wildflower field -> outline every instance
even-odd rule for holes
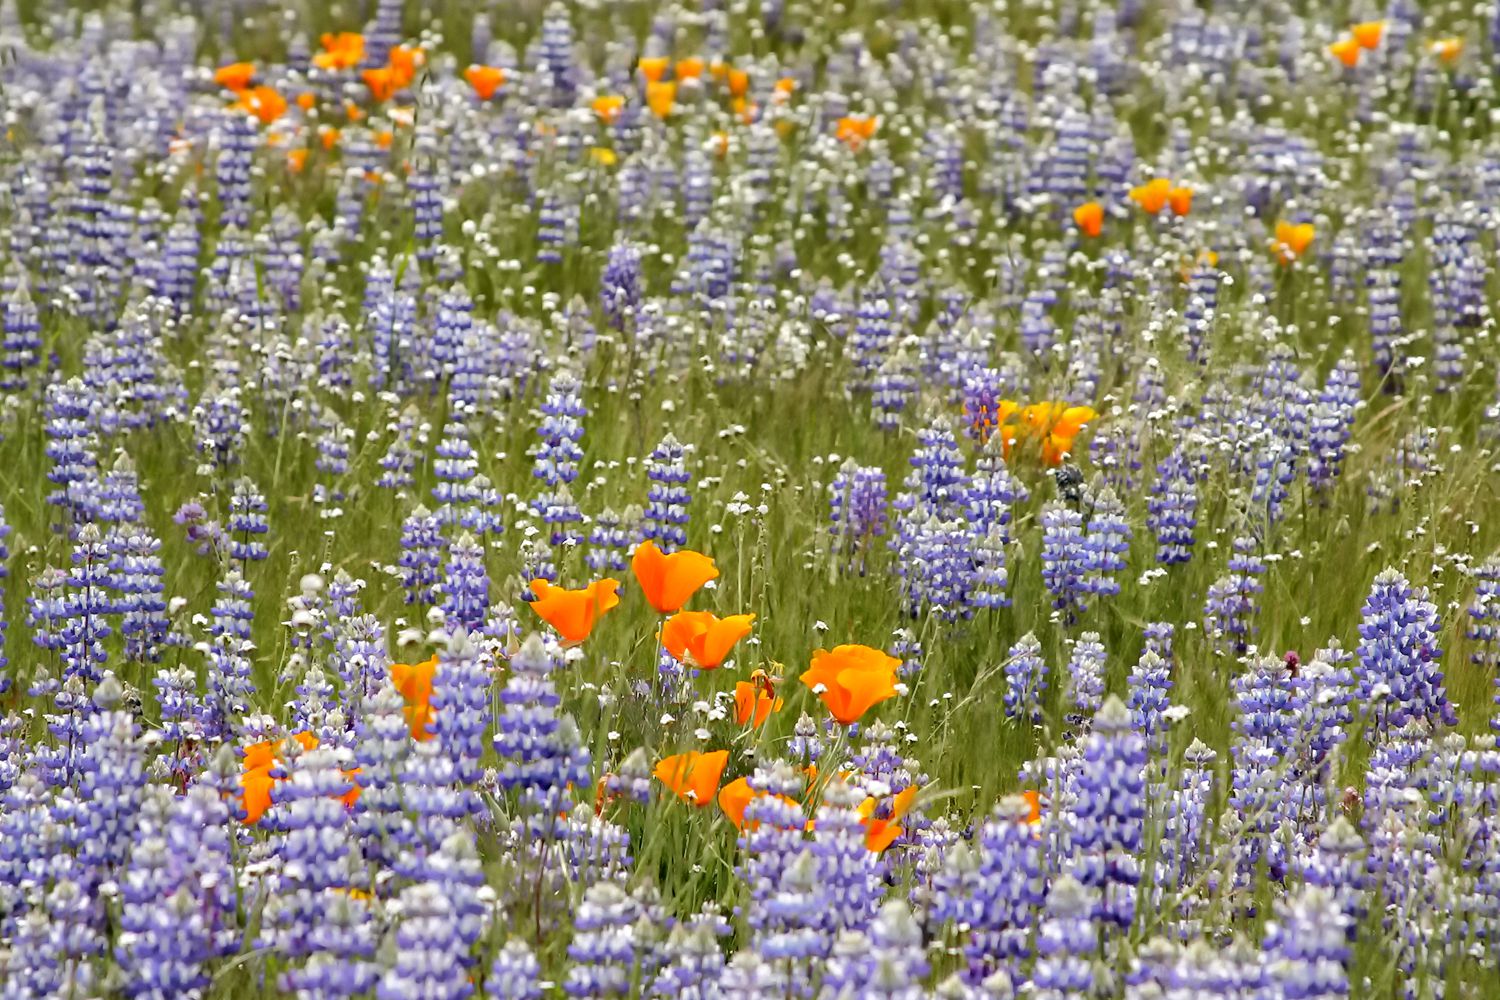
[[[2,0],[0,21],[0,1000],[27,998],[1069,998],[1302,1000],[1500,997],[1500,519],[1500,351],[1494,332],[1500,189],[1500,10],[1475,3],[1131,0],[509,0],[334,0]]]

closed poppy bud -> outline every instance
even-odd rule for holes
[[[719,667],[734,645],[751,631],[754,614],[735,615],[722,619],[709,612],[682,611],[675,615],[664,624],[660,636],[662,643],[676,660],[701,669],[713,669]]]
[[[1096,201],[1089,201],[1074,209],[1072,217],[1079,230],[1089,237],[1097,237],[1101,234],[1104,217],[1103,207]]]
[[[810,668],[798,678],[820,698],[836,720],[845,726],[856,722],[873,706],[896,695],[896,673],[901,661],[867,645],[840,645],[831,651],[819,650],[813,654]]]
[[[705,807],[713,803],[729,756],[727,749],[704,753],[692,751],[667,757],[658,762],[653,772],[654,776],[682,800],[698,807]]]
[[[683,550],[669,554],[664,554],[654,542],[648,540],[637,547],[632,558],[632,569],[644,595],[653,608],[663,614],[675,614],[706,583],[720,575],[712,559],[696,551]]]
[[[757,727],[763,724],[773,714],[781,709],[784,700],[766,691],[762,686],[748,681],[736,682],[734,693],[736,709],[736,720],[739,725]]]
[[[530,589],[537,598],[530,603],[533,611],[556,630],[566,643],[578,644],[587,639],[598,619],[605,613],[619,604],[617,592],[619,581],[611,579],[597,580],[585,588],[573,590],[558,587],[543,579],[537,579],[530,582]]]

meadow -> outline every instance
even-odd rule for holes
[[[540,998],[1473,998],[1500,994],[1500,758],[1495,686],[1500,655],[1500,356],[1495,331],[1500,12],[1460,3],[848,0],[272,3],[260,0],[0,1],[0,997]]]

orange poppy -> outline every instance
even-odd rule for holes
[[[1360,59],[1361,49],[1357,40],[1352,37],[1345,37],[1331,44],[1327,48],[1328,53],[1334,57],[1346,68],[1353,68],[1357,66]]]
[[[1101,234],[1104,218],[1104,211],[1102,205],[1096,201],[1089,201],[1075,208],[1072,214],[1073,221],[1083,233],[1090,237],[1097,237]]]
[[[646,85],[646,102],[651,111],[659,118],[664,119],[669,116],[674,106],[677,89],[677,83],[673,81],[658,82],[653,80]]]
[[[409,725],[413,740],[424,741],[433,737],[430,727],[434,717],[431,701],[434,677],[439,662],[435,655],[427,660],[417,664],[392,663],[390,673],[393,684],[406,701],[403,713]]]
[[[731,68],[727,70],[726,78],[730,94],[734,97],[741,98],[745,97],[748,92],[750,79],[748,72]]]
[[[638,546],[632,558],[633,572],[648,602],[661,614],[674,614],[706,583],[718,577],[719,573],[711,558],[692,550],[683,550],[669,554],[662,553],[654,541],[647,540]]]
[[[320,126],[317,134],[321,145],[324,150],[331,150],[336,147],[341,137],[341,133],[339,129],[329,126]]]
[[[1386,27],[1386,22],[1382,20],[1377,20],[1353,24],[1349,32],[1360,48],[1372,50],[1378,47],[1383,37]]]
[[[674,76],[679,80],[697,79],[701,77],[704,71],[705,65],[702,59],[695,57],[690,57],[678,61],[674,68]]]
[[[1040,822],[1041,814],[1041,803],[1039,791],[1034,790],[1024,790],[1020,795],[1028,803],[1030,810],[1024,821],[1028,824],[1033,825]]]
[[[853,149],[858,149],[867,141],[872,138],[878,129],[879,119],[873,116],[845,116],[837,120],[835,137]]]
[[[240,95],[240,100],[233,106],[254,116],[263,124],[271,124],[283,115],[287,109],[287,102],[274,88],[262,85],[243,91]]]
[[[791,77],[782,77],[777,80],[773,88],[773,95],[775,100],[779,102],[784,102],[789,99],[795,90],[797,82],[795,78]]]
[[[1283,264],[1288,264],[1301,257],[1313,240],[1316,234],[1315,227],[1310,223],[1293,224],[1280,219],[1275,226],[1275,239],[1273,245],[1274,251]]]
[[[338,798],[348,809],[354,807],[362,791],[362,787],[356,777],[362,772],[362,768],[355,768],[341,771],[342,775],[351,782],[352,786],[349,791]]]
[[[620,95],[604,95],[594,99],[591,103],[591,108],[602,123],[610,125],[616,121],[625,103],[625,98]]]
[[[642,75],[648,83],[657,83],[664,79],[669,63],[669,58],[663,57],[642,57],[638,62],[638,67]]]
[[[388,101],[409,82],[401,79],[399,73],[391,66],[364,70],[361,75],[374,100],[378,102]]]
[[[873,853],[881,853],[905,832],[899,824],[909,810],[918,790],[916,786],[909,786],[893,798],[890,816],[876,819],[873,814],[878,802],[873,798],[867,798],[858,809],[866,829],[866,847]]]
[[[305,111],[311,110],[316,104],[316,95],[311,92],[302,92],[294,99],[297,106]]]
[[[389,130],[382,130],[374,134],[374,139],[377,146],[382,149],[389,149],[393,143],[394,139],[394,133]]]
[[[320,39],[323,50],[313,56],[313,62],[316,67],[327,70],[341,70],[353,68],[363,61],[365,52],[365,40],[362,34],[352,32],[324,33]]]
[[[726,817],[736,829],[743,829],[744,813],[747,807],[759,794],[750,786],[746,777],[740,777],[723,786],[717,797],[718,804]]]
[[[572,590],[558,587],[543,579],[535,579],[530,582],[530,588],[537,598],[530,603],[533,611],[556,630],[566,643],[577,644],[586,640],[600,617],[620,603],[617,594],[619,581],[612,579],[594,581],[584,588]]]
[[[496,67],[476,65],[471,65],[464,72],[464,77],[481,100],[490,100],[499,89],[507,81],[503,69]]]
[[[839,645],[832,652],[820,649],[813,653],[810,668],[798,678],[820,698],[836,720],[845,726],[856,722],[873,706],[896,695],[896,673],[900,665],[899,660],[877,649],[862,645]]]
[[[1168,193],[1168,203],[1174,215],[1179,216],[1185,216],[1190,213],[1194,191],[1191,187],[1183,186],[1174,186]]]
[[[714,802],[729,755],[727,749],[704,753],[691,751],[662,758],[652,773],[682,800],[698,807],[705,807]]]
[[[305,147],[288,151],[287,156],[289,168],[296,173],[302,172],[305,167],[306,162],[309,152]]]
[[[271,774],[280,760],[275,743],[262,740],[243,749],[243,772],[241,778],[241,805],[246,815],[243,821],[246,825],[256,825],[272,804],[272,792],[278,783],[284,779]],[[352,809],[362,789],[354,778],[359,772],[359,768],[340,772],[354,784],[349,791],[336,797]],[[302,731],[291,736],[305,750],[312,750],[320,746],[317,738],[312,732]]]
[[[770,716],[782,708],[783,700],[775,695],[769,684],[762,685],[751,681],[741,681],[736,683],[734,691],[737,725],[758,727],[764,724]]]
[[[738,614],[721,619],[709,611],[681,611],[668,620],[661,629],[660,638],[665,647],[676,660],[705,671],[719,667],[734,645],[751,631],[754,614]]]
[[[1171,182],[1166,178],[1157,177],[1144,185],[1133,187],[1129,195],[1131,200],[1136,202],[1143,210],[1152,215],[1159,214],[1166,205],[1172,188]]]
[[[408,86],[415,80],[417,72],[425,63],[426,57],[425,51],[419,47],[399,45],[392,48],[388,57],[387,65],[400,85],[399,89]]]
[[[1464,50],[1464,39],[1455,36],[1436,40],[1430,44],[1429,51],[1435,56],[1446,66],[1452,66],[1456,64]]]
[[[270,765],[260,768],[247,768],[241,778],[241,802],[245,815],[243,822],[247,825],[256,825],[272,804],[271,793],[277,781],[270,774]]]
[[[213,78],[215,83],[237,94],[248,87],[256,74],[256,68],[254,64],[249,62],[236,62],[219,67],[215,72]]]

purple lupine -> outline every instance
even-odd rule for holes
[[[1012,604],[1007,592],[1009,581],[1005,552],[1006,541],[1004,528],[998,524],[992,524],[986,533],[973,539],[972,574],[969,587],[964,599],[969,608],[1005,608]]]
[[[1361,382],[1357,363],[1351,352],[1346,352],[1331,371],[1312,411],[1309,436],[1308,480],[1314,487],[1324,490],[1332,488],[1342,469],[1347,446],[1358,409],[1361,404]]]
[[[8,541],[12,530],[6,519],[3,504],[0,504],[0,693],[8,691],[13,683],[8,671],[9,665],[5,643],[8,626],[5,604],[5,589],[9,574],[10,551]]]
[[[1200,740],[1196,739],[1184,750],[1182,767],[1176,788],[1172,790],[1164,811],[1161,855],[1164,864],[1151,888],[1153,900],[1159,905],[1164,890],[1178,893],[1178,908],[1185,936],[1197,926],[1190,922],[1204,905],[1193,893],[1183,891],[1199,873],[1200,866],[1210,855],[1215,818],[1210,809],[1216,786],[1214,765],[1218,754]]]
[[[1062,503],[1052,500],[1044,506],[1041,514],[1042,538],[1042,580],[1052,597],[1052,607],[1061,614],[1065,623],[1071,624],[1085,608],[1085,596],[1088,592],[1089,557],[1085,548],[1085,536],[1082,513]]]
[[[1077,778],[1078,792],[1073,808],[1073,854],[1070,872],[1084,885],[1101,893],[1096,912],[1099,919],[1125,929],[1134,919],[1136,887],[1140,877],[1139,860],[1145,817],[1145,776],[1148,754],[1145,738],[1133,728],[1130,712],[1116,696],[1110,696],[1096,715],[1086,741]]]
[[[815,970],[821,968],[832,942],[824,927],[827,896],[818,879],[818,863],[811,849],[804,849],[777,873],[777,882],[767,890],[763,907],[764,919],[751,938],[751,945],[761,960],[778,968],[783,979],[785,995],[796,996],[811,995]]]
[[[79,486],[95,475],[98,465],[98,438],[91,426],[91,396],[82,380],[75,378],[65,383],[49,383],[46,389],[45,453],[51,464],[47,477],[57,488],[47,496],[47,503],[61,507],[73,522],[86,520],[77,509],[79,505]]]
[[[746,780],[756,795],[746,807],[739,837],[740,850],[736,871],[750,892],[746,920],[753,933],[771,933],[783,927],[782,914],[775,909],[776,895],[783,877],[805,846],[806,815],[799,801],[806,791],[806,778],[785,760],[759,764]]]
[[[647,962],[650,942],[641,938],[642,930],[650,930],[647,908],[631,894],[612,882],[599,882],[589,887],[574,914],[572,939],[568,947],[569,966],[563,986],[564,995],[574,997],[605,998],[629,996],[634,982]]]
[[[901,595],[908,614],[915,618],[929,609],[948,622],[972,615],[977,604],[969,599],[975,579],[975,567],[969,530],[964,521],[943,519],[926,508],[920,507],[901,515],[896,539],[898,558],[896,569],[901,579]]]
[[[617,242],[609,251],[606,264],[601,275],[601,303],[608,325],[619,332],[634,331],[642,297],[642,253],[639,247],[629,242]]]
[[[1093,967],[1099,948],[1099,933],[1095,921],[1097,906],[1088,888],[1066,873],[1053,883],[1046,902],[1045,915],[1038,928],[1036,941],[1037,959],[1032,971],[1031,995],[1048,1000],[1062,1000],[1088,994],[1095,985]]]
[[[250,222],[251,176],[252,161],[256,140],[256,134],[250,114],[232,110],[225,114],[218,144],[219,150],[215,166],[220,217],[224,225],[244,228]]]
[[[0,314],[0,391],[17,392],[25,390],[41,356],[40,318],[26,288],[23,284],[7,296]]]
[[[1287,793],[1289,760],[1295,752],[1297,716],[1301,708],[1299,694],[1286,661],[1273,657],[1262,657],[1233,682],[1237,717],[1231,725],[1235,733],[1229,798],[1233,811],[1231,819],[1239,825],[1234,839],[1238,885],[1248,886],[1262,866],[1270,879],[1280,882],[1290,865],[1281,822],[1295,815],[1299,805],[1296,795]]]
[[[967,519],[977,533],[982,535],[995,527],[1000,528],[1002,541],[1008,545],[1011,540],[1012,509],[1030,497],[1024,484],[1011,474],[1003,459],[1003,450],[998,443],[986,444],[977,461],[974,474],[969,481],[964,503]]]
[[[454,412],[444,427],[442,435],[435,449],[436,457],[433,463],[433,471],[437,481],[432,490],[433,499],[438,503],[438,518],[445,527],[458,521],[460,509],[471,505],[476,499],[473,482],[478,466],[477,454],[470,441],[470,429],[462,412]]]
[[[1448,699],[1440,665],[1439,624],[1436,608],[1427,598],[1425,590],[1414,590],[1402,574],[1391,568],[1378,574],[1362,610],[1358,655],[1359,698],[1380,734],[1400,728],[1415,719],[1422,719],[1434,726],[1454,726],[1457,721],[1456,711]]]
[[[917,433],[919,445],[910,460],[911,471],[904,480],[902,492],[895,501],[896,509],[904,511],[924,507],[935,513],[946,514],[963,503],[968,487],[969,478],[963,468],[963,461],[953,429],[944,418],[936,418]]]
[[[701,1000],[718,995],[718,985],[724,971],[725,959],[720,940],[733,933],[730,924],[714,908],[707,908],[672,929],[663,948],[663,961],[650,986],[649,996],[662,999]]]
[[[847,932],[835,940],[822,981],[822,990],[833,995],[870,997],[885,1000],[921,1000],[929,994],[921,984],[931,970],[924,953],[922,930],[904,900],[894,899],[884,904],[866,932]]]
[[[543,418],[538,430],[541,442],[535,454],[532,476],[545,484],[546,489],[533,503],[533,510],[553,525],[551,543],[555,546],[577,537],[571,525],[582,518],[573,502],[561,492],[577,478],[583,453],[578,443],[583,435],[582,421],[589,411],[581,399],[581,386],[576,376],[566,368],[554,375],[541,407]]]
[[[870,382],[871,404],[874,411],[876,426],[885,431],[896,431],[902,426],[903,418],[920,386],[909,356],[904,350],[897,350],[883,360]]]
[[[891,302],[886,290],[870,284],[860,291],[855,310],[855,324],[848,345],[855,374],[853,386],[858,389],[869,389],[892,348],[896,339],[891,316]]]
[[[436,604],[445,547],[440,520],[423,506],[419,505],[402,523],[401,538],[401,551],[398,560],[406,603],[426,607]]]
[[[476,783],[481,776],[480,759],[483,753],[483,743],[490,716],[490,681],[488,665],[479,646],[467,635],[461,632],[451,637],[447,650],[440,651],[431,699],[434,721],[431,728],[435,736],[454,760],[459,781],[469,785]],[[483,807],[475,794],[473,804],[477,813]]]
[[[1092,595],[1103,596],[1118,594],[1120,587],[1116,575],[1125,568],[1131,537],[1131,530],[1124,516],[1124,506],[1107,485],[1095,496],[1083,543],[1083,557],[1087,566],[1086,590]]]
[[[1072,653],[1064,676],[1064,703],[1069,709],[1067,717],[1070,726],[1083,727],[1101,707],[1105,690],[1106,653],[1098,632],[1089,631],[1081,634],[1071,642]]]
[[[1205,603],[1204,616],[1206,631],[1215,642],[1236,653],[1243,653],[1248,647],[1254,628],[1253,620],[1258,611],[1258,598],[1265,588],[1260,578],[1265,572],[1265,561],[1255,552],[1256,542],[1248,536],[1238,535],[1233,540],[1228,574],[1218,579],[1209,587]]]
[[[589,531],[586,562],[590,570],[596,573],[622,572],[629,565],[629,554],[633,547],[630,531],[624,518],[611,508],[605,508],[593,521]]]
[[[1319,1000],[1337,1000],[1350,995],[1348,933],[1352,928],[1352,921],[1342,910],[1334,894],[1319,886],[1307,886],[1294,896],[1278,903],[1276,918],[1267,930],[1264,959],[1271,995]]]
[[[485,983],[487,995],[495,1000],[540,1000],[543,996],[541,967],[530,947],[520,938],[511,938],[496,952]]]
[[[1464,635],[1475,646],[1470,654],[1471,662],[1481,667],[1493,668],[1500,664],[1500,557],[1492,556],[1469,573],[1475,582],[1473,596],[1466,610],[1467,623]],[[0,545],[3,545],[4,528],[0,526]],[[0,549],[0,558],[4,550]]]
[[[494,749],[502,761],[497,779],[500,788],[518,793],[522,807],[533,814],[535,823],[542,824],[533,836],[546,837],[553,819],[570,802],[569,784],[586,788],[588,781],[588,754],[569,735],[571,720],[556,713],[560,700],[550,676],[557,665],[556,656],[541,637],[533,633],[511,659],[511,674],[499,696],[501,708],[495,722]]]
[[[938,883],[933,916],[969,930],[964,950],[967,979],[974,984],[999,971],[1015,978],[1031,952],[1031,935],[1045,894],[1041,847],[1028,820],[1032,807],[1020,796],[1003,797],[978,832],[976,850],[962,843],[955,845]]]
[[[643,538],[654,541],[663,552],[671,553],[685,545],[687,540],[686,526],[689,521],[688,506],[692,498],[685,485],[691,480],[684,459],[693,446],[681,444],[673,434],[668,433],[650,454],[645,463],[649,487],[642,525]]]
[[[418,882],[402,890],[398,898],[400,917],[394,929],[395,962],[385,970],[375,987],[378,1000],[403,1000],[415,996],[439,996],[462,1000],[474,992],[465,960],[469,949],[460,935],[455,904],[435,882]]]
[[[1129,691],[1127,705],[1131,713],[1133,726],[1146,737],[1149,749],[1158,756],[1165,753],[1169,736],[1166,712],[1170,706],[1170,692],[1173,686],[1170,662],[1148,647],[1130,670],[1127,680]]]
[[[111,554],[109,565],[117,596],[111,609],[122,616],[120,631],[125,641],[124,651],[127,658],[140,663],[157,663],[169,638],[170,629],[163,583],[164,570],[160,556],[161,542],[144,528],[124,529],[112,528],[105,541]]]
[[[264,496],[252,480],[242,477],[235,482],[229,501],[229,513],[226,520],[227,550],[229,558],[238,562],[242,571],[249,562],[267,559],[269,552],[259,537],[269,532],[269,526],[266,516],[268,505]]]
[[[1305,884],[1325,889],[1333,898],[1336,906],[1349,920],[1347,935],[1352,940],[1356,928],[1366,915],[1368,908],[1367,894],[1373,883],[1364,860],[1365,842],[1353,825],[1346,817],[1338,814],[1318,837],[1312,849],[1299,860],[1300,873]]]
[[[1185,563],[1191,560],[1197,524],[1196,514],[1199,502],[1196,473],[1189,461],[1175,453],[1157,466],[1158,477],[1152,488],[1147,504],[1147,522],[1157,541],[1156,562],[1166,565]]]
[[[471,533],[464,531],[449,547],[441,581],[439,585],[443,598],[441,605],[445,620],[450,627],[477,631],[483,627],[490,607],[490,579],[486,570],[484,550]]]
[[[845,461],[830,486],[830,532],[833,536],[833,552],[846,557],[847,568],[862,575],[866,572],[868,554],[872,540],[885,535],[887,512],[885,471],[875,466],[861,466],[852,458]]]
[[[1041,701],[1047,687],[1047,664],[1041,653],[1041,645],[1033,633],[1027,633],[1007,651],[1004,669],[1006,688],[1003,701],[1006,716],[1039,723],[1041,719]]]
[[[840,931],[865,929],[874,917],[883,888],[880,855],[867,849],[864,821],[858,807],[865,796],[862,790],[847,782],[833,782],[824,790],[823,799],[816,812],[814,826],[815,836],[812,852],[815,863],[816,883],[823,898],[819,907],[820,926],[830,937]]]

